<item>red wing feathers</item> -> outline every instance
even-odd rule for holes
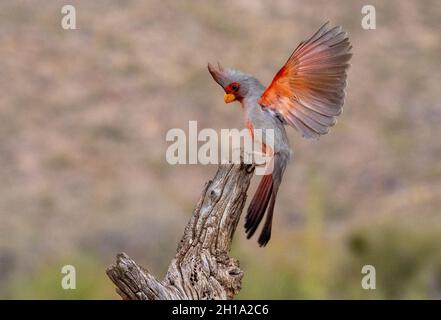
[[[340,27],[329,28],[329,23],[325,23],[309,40],[301,42],[286,63],[278,72],[271,83],[262,95],[259,101],[262,107],[267,107],[273,109],[283,116],[284,121],[299,131],[304,137],[315,138],[328,132],[329,128],[335,124],[336,118],[341,112],[344,101],[348,63],[352,55],[350,51],[351,47],[346,33],[342,31]]]

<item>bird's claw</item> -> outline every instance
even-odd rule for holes
[[[245,168],[246,173],[252,173],[254,171],[255,167],[255,165],[253,164],[247,164],[246,163]]]

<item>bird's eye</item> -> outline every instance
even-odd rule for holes
[[[231,88],[233,89],[231,90],[238,91],[239,87],[237,84],[233,84]]]

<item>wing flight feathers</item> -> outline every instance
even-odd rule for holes
[[[329,128],[335,124],[337,116],[341,113],[344,102],[348,63],[352,55],[350,52],[351,46],[346,32],[342,31],[341,27],[330,28],[327,22],[309,39],[300,43],[283,67],[278,72],[271,83],[262,95],[259,101],[262,107],[271,108],[283,117],[284,121],[298,130],[306,138],[316,138],[328,132]]]

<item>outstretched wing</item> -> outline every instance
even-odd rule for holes
[[[260,106],[272,109],[282,116],[284,121],[298,130],[306,138],[316,138],[328,132],[329,128],[335,124],[337,116],[341,113],[344,102],[348,62],[352,55],[350,51],[351,47],[346,33],[339,27],[329,28],[328,21],[308,40],[300,43],[283,67],[278,72],[259,100]]]

